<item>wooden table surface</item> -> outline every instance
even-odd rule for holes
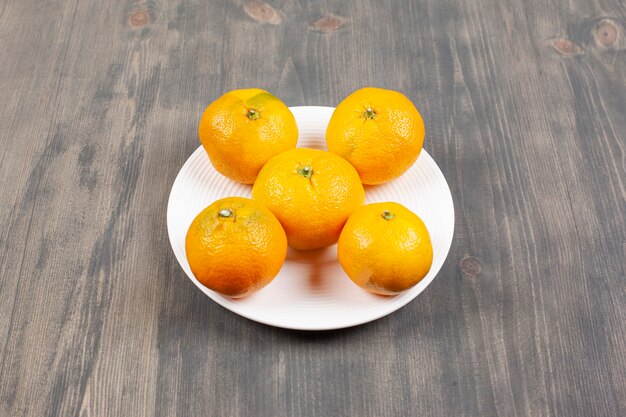
[[[569,416],[626,416],[626,7],[622,0],[330,1],[153,1],[141,2],[0,0],[0,416]],[[165,222],[168,193],[178,171],[198,144],[197,126],[204,107],[229,89],[255,86],[269,90],[290,105],[336,105],[346,94],[369,84],[405,92],[422,112],[427,128],[426,149],[436,160],[450,184],[456,210],[455,237],[446,264],[427,290],[403,309],[378,321],[346,330],[309,333],[272,328],[239,317],[208,299],[183,273],[170,248]]]

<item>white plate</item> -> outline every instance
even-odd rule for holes
[[[434,161],[424,149],[416,162],[402,177],[383,185],[366,187],[366,202],[396,201],[418,214],[424,221],[430,233],[434,251],[434,259],[430,272],[420,283],[401,295],[388,297],[370,294],[356,286],[344,273],[337,259],[335,246],[308,252],[301,252],[289,249],[286,261],[277,277],[264,289],[244,299],[232,299],[219,295],[200,284],[191,272],[185,253],[185,238],[189,225],[198,213],[217,199],[229,196],[250,197],[251,187],[231,181],[218,173],[211,164],[203,148],[199,147],[189,158],[180,171],[172,187],[168,203],[167,222],[170,241],[178,262],[189,277],[206,295],[222,306],[246,318],[277,327],[305,330],[323,330],[343,328],[370,322],[393,312],[407,304],[426,288],[441,268],[448,253],[453,238],[454,220],[454,209],[450,190],[443,175]],[[291,108],[299,128],[298,147],[325,149],[325,129],[334,109],[329,107],[304,106]]]

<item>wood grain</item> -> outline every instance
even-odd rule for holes
[[[0,246],[0,416],[407,416],[626,416],[626,8],[622,0],[396,1],[195,1],[98,2],[93,0],[23,1],[1,0],[0,9]],[[165,223],[167,195],[178,170],[197,145],[196,128],[204,106],[230,89],[254,86],[271,90],[290,105],[335,105],[354,89],[369,85],[396,89],[408,95],[420,109],[427,126],[426,148],[447,177],[455,200],[457,228],[449,258],[437,278],[414,302],[388,317],[360,327],[335,332],[303,333],[266,327],[234,315],[207,299],[185,276],[170,250]]]

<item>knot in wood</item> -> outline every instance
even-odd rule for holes
[[[325,33],[329,33],[337,30],[341,28],[345,24],[345,20],[341,18],[331,15],[327,15],[317,20],[311,24],[311,28],[319,32]]]
[[[279,25],[282,21],[282,15],[277,11],[270,5],[266,3],[257,0],[253,0],[246,3],[243,7],[244,12],[252,19],[261,23],[265,23],[275,25]]]
[[[479,261],[474,257],[468,256],[463,259],[460,263],[460,268],[463,273],[470,276],[475,276],[482,271],[481,265]]]
[[[575,56],[583,54],[584,50],[580,46],[573,42],[568,39],[559,38],[557,39],[553,39],[551,42],[552,47],[560,54],[564,56]]]
[[[603,19],[597,23],[592,32],[596,45],[600,47],[607,48],[612,47],[616,42],[619,38],[619,30],[615,23],[610,19]]]
[[[142,27],[148,24],[150,20],[149,14],[144,10],[136,10],[130,14],[129,21],[130,25],[134,27]]]

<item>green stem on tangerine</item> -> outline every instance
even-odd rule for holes
[[[363,114],[366,119],[373,119],[376,117],[376,113],[372,108],[368,107],[364,112]]]
[[[253,109],[249,109],[247,113],[247,117],[251,120],[255,120],[259,118],[261,114]]]
[[[310,179],[313,173],[313,170],[311,166],[309,165],[304,165],[306,166],[297,169],[298,174],[306,178]]]
[[[394,214],[387,210],[386,210],[380,215],[386,220],[392,220],[394,218]]]

